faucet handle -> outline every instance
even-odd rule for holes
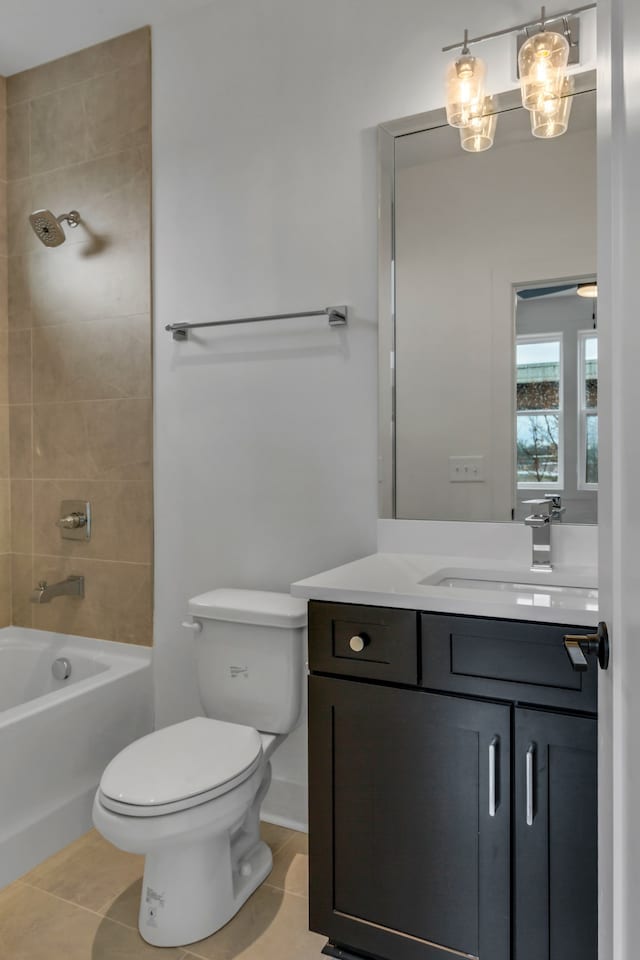
[[[550,499],[545,496],[544,498],[535,498],[522,501],[523,506],[524,505],[541,508],[534,512],[538,515],[545,515],[543,516],[551,515],[553,505]]]

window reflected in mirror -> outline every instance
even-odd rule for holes
[[[516,519],[522,519],[527,510],[521,505],[535,490],[541,497],[546,493],[559,493],[574,522],[597,522],[598,460],[598,372],[597,301],[578,294],[578,281],[516,289],[515,330],[515,409]]]

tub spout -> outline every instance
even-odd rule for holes
[[[48,585],[47,581],[40,581],[37,588],[33,590],[30,597],[30,602],[40,604],[49,602],[55,597],[64,595],[84,597],[84,577],[73,575],[68,577],[64,580],[52,585]]]

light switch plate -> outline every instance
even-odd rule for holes
[[[485,478],[484,473],[484,456],[475,456],[449,457],[449,478],[450,482],[483,482]]]

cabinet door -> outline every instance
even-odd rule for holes
[[[310,813],[310,925],[340,946],[392,960],[449,960],[455,954],[487,960],[510,960],[510,707],[502,705],[351,681],[312,677],[309,685]]]
[[[532,710],[516,709],[515,742],[515,930],[516,960],[597,960],[597,723],[595,719],[575,717]]]

